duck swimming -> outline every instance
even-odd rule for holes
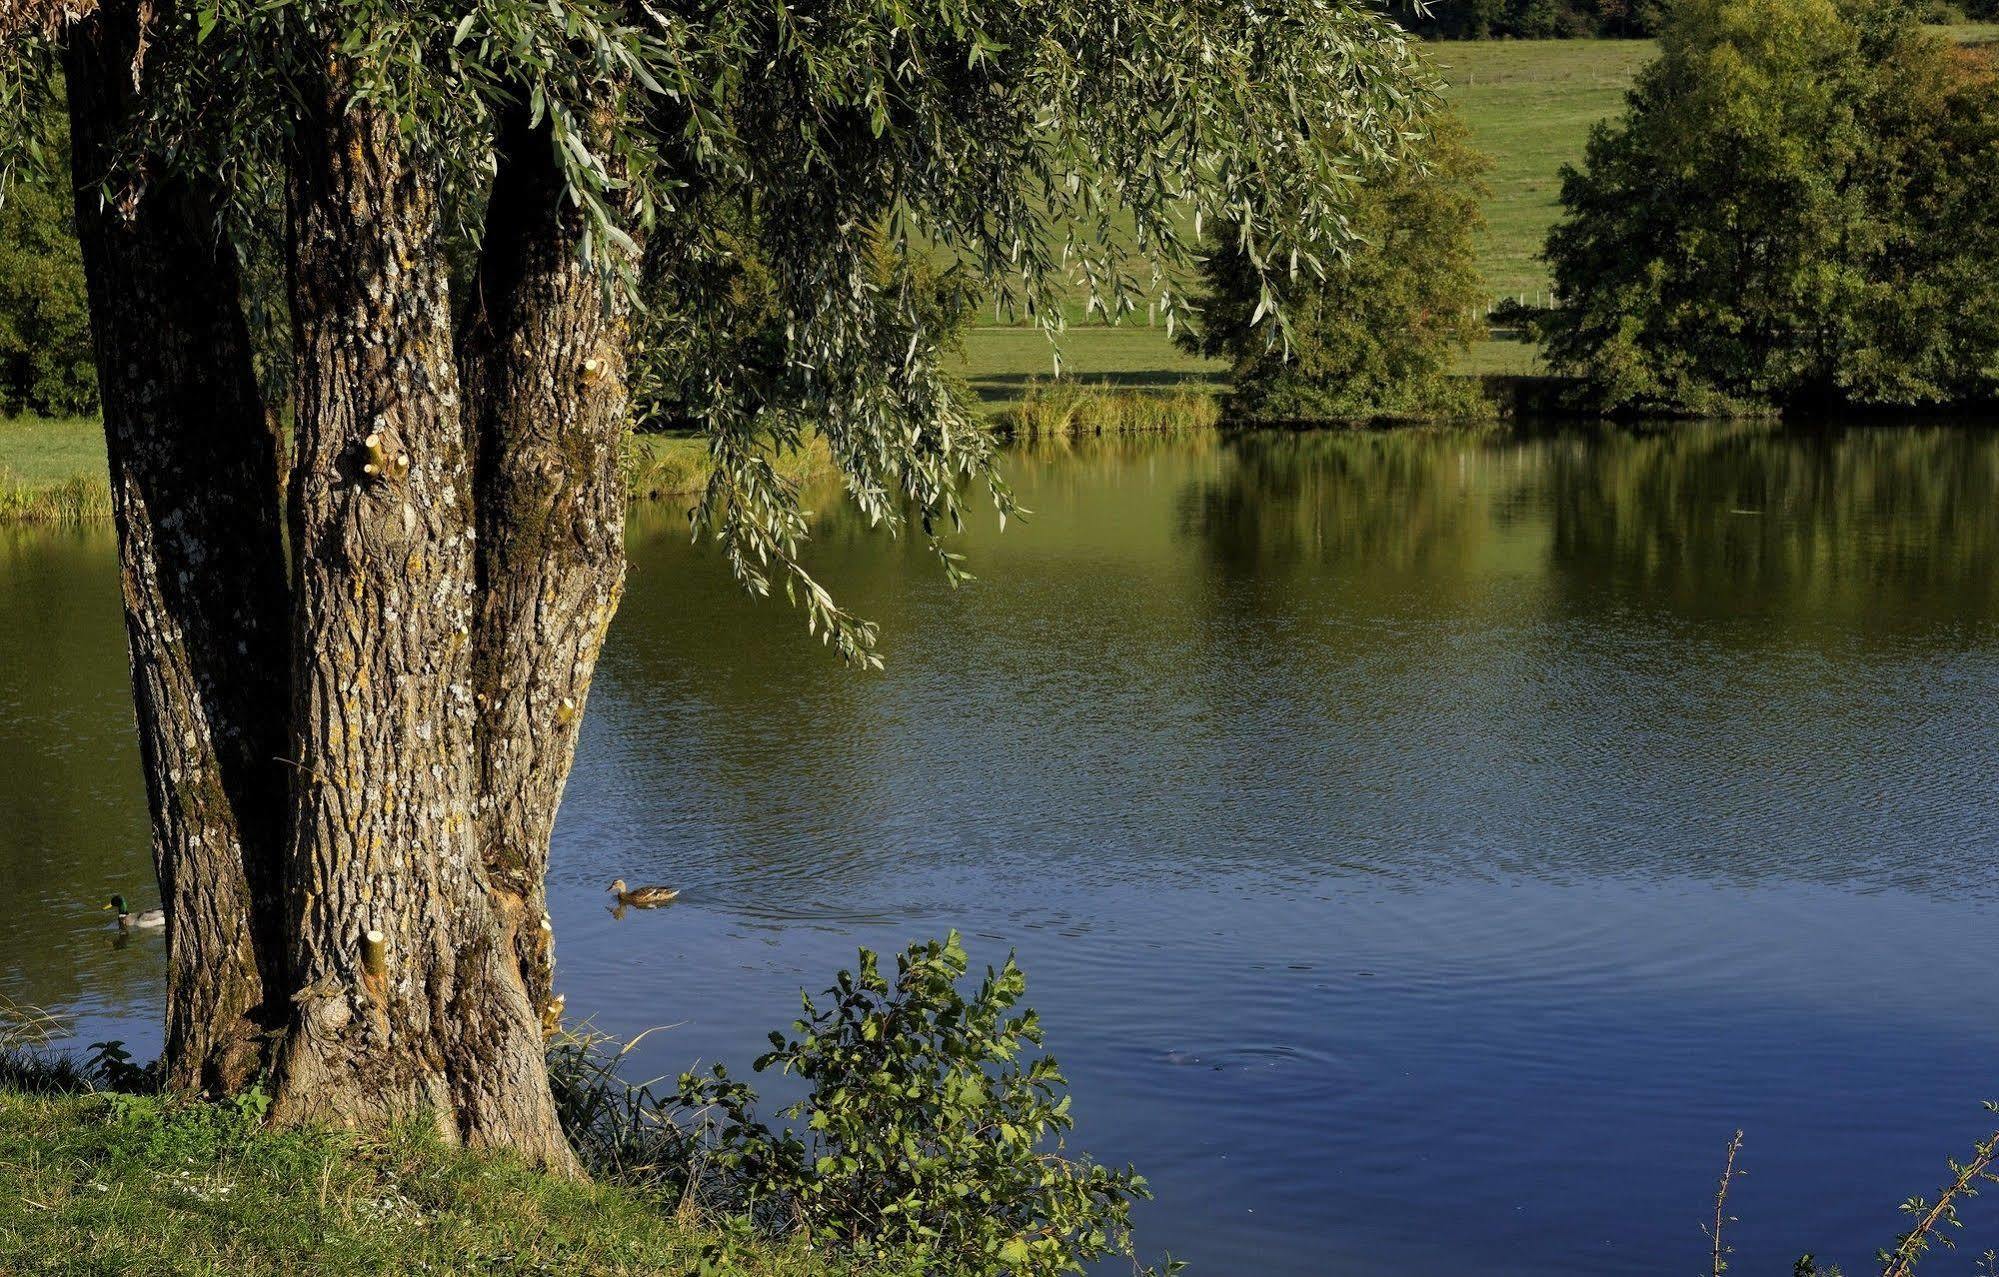
[[[619,905],[640,908],[650,908],[672,903],[680,894],[679,890],[662,886],[642,886],[629,889],[621,877],[610,884],[609,890],[615,895]]]
[[[118,927],[123,930],[164,928],[166,917],[163,909],[146,910],[136,914],[129,912],[123,895],[113,895],[103,908],[116,911]]]

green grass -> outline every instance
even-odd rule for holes
[[[448,1150],[414,1131],[376,1140],[329,1132],[265,1130],[233,1108],[115,1095],[47,1097],[0,1089],[0,1272],[15,1274],[133,1273],[246,1277],[307,1272],[375,1277],[452,1273],[679,1274],[693,1270],[706,1236],[676,1204],[625,1188],[565,1181],[536,1172],[508,1158]],[[829,1270],[798,1247],[781,1247],[752,1254],[750,1272],[801,1277]]]
[[[1227,389],[1224,363],[1196,358],[1178,349],[1160,327],[1080,327],[1069,330],[1061,340],[1063,377],[1098,389],[1177,396],[1218,395]],[[1036,388],[1053,380],[1050,342],[1036,330],[985,328],[970,333],[960,368],[989,410],[1005,413],[1016,408]],[[1510,339],[1475,342],[1454,369],[1460,375],[1535,373],[1536,346]]]
[[[71,418],[0,417],[0,522],[72,522],[107,518],[111,510],[101,425],[94,419]]]
[[[80,475],[97,474],[101,479],[105,472],[104,444],[101,423],[95,418],[0,417],[0,463],[20,486],[33,488],[62,482]]]
[[[66,524],[111,518],[113,493],[104,475],[104,428],[89,418],[0,418],[0,524]]]
[[[0,418],[0,522],[83,522],[108,518],[111,512],[101,423],[90,419]],[[631,440],[627,476],[635,500],[657,500],[688,497],[701,491],[712,471],[705,439],[691,436],[638,436]],[[831,464],[823,443],[816,442],[778,459],[778,473],[802,482],[824,472]]]
[[[698,435],[634,435],[628,453],[627,481],[632,499],[640,501],[690,497],[702,491],[713,471],[706,438]],[[803,447],[777,457],[776,470],[782,476],[802,483],[828,471],[833,463],[824,441],[814,436]]]
[[[1493,193],[1486,206],[1488,229],[1480,264],[1495,298],[1547,289],[1549,276],[1538,258],[1545,235],[1557,217],[1560,166],[1580,161],[1591,125],[1617,111],[1637,70],[1657,52],[1653,41],[1568,40],[1440,43],[1431,47],[1451,85],[1449,96],[1465,116],[1473,144],[1493,161],[1487,180]]]
[[[1084,384],[1105,383],[1124,389],[1199,394],[1223,390],[1225,365],[1186,354],[1175,346],[1163,326],[1106,327],[1099,324],[1073,326],[1060,340],[1061,374]],[[988,327],[969,332],[960,369],[982,401],[995,407],[1017,404],[1034,384],[1051,380],[1055,373],[1055,347],[1036,329]]]

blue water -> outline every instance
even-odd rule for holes
[[[960,929],[977,960],[1018,952],[1080,1118],[1072,1147],[1141,1168],[1159,1196],[1139,1214],[1141,1245],[1217,1275],[1705,1272],[1713,1187],[1731,1133],[1745,1130],[1733,1271],[1785,1272],[1803,1250],[1861,1272],[1903,1226],[1895,1208],[1988,1130],[1978,1100],[1999,1093],[1999,996],[1988,945],[1999,902],[1999,435],[1975,428],[1814,430],[1691,427],[1669,434],[1266,436],[1040,450],[1012,462],[1029,523],[968,538],[976,583],[950,591],[918,547],[880,540],[828,505],[814,559],[841,598],[884,626],[886,673],[842,674],[781,607],[743,602],[669,512],[635,521],[632,586],[593,694],[551,874],[561,983],[571,1010],[620,1035],[663,1024],[637,1059],[658,1074],[717,1059],[739,1068],[852,953]],[[144,877],[142,798],[128,748],[109,546],[76,550],[74,640],[0,641],[0,829],[20,810],[41,833],[0,838],[0,885],[32,937],[0,942],[0,988],[64,1000],[95,1030],[156,1042],[157,942],[112,948],[80,901]],[[65,816],[79,737],[102,742],[110,803]],[[603,888],[615,876],[681,886],[678,906],[613,918]],[[0,559],[0,615],[57,552],[21,543]],[[1967,1252],[1999,1244],[1998,1201],[1968,1207]],[[81,660],[89,713],[58,697],[46,687]],[[72,954],[59,979],[36,954]]]

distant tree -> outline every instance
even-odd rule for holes
[[[1236,227],[1222,226],[1203,263],[1199,327],[1181,332],[1181,345],[1195,354],[1231,361],[1231,388],[1226,410],[1234,417],[1266,420],[1357,420],[1394,416],[1460,415],[1477,406],[1474,392],[1448,378],[1452,361],[1481,331],[1474,310],[1486,292],[1476,261],[1488,161],[1468,144],[1466,128],[1456,114],[1440,109],[1428,119],[1407,163],[1370,170],[1355,200],[1352,225],[1358,240],[1345,256],[1325,263],[1323,277],[1302,269],[1283,290],[1286,341],[1261,322],[1275,298]]]
[[[0,413],[34,412],[49,415],[75,415],[93,412],[97,405],[96,375],[92,355],[83,265],[72,222],[71,202],[65,181],[46,181],[15,188],[0,204]]]
[[[1546,241],[1560,305],[1545,325],[1551,366],[1582,379],[1602,406],[1622,410],[1703,409],[1732,404],[1919,404],[1983,395],[1992,391],[1999,349],[1999,105],[1999,80],[1988,57],[1928,33],[1894,0],[1682,0],[1666,30],[1659,58],[1641,72],[1622,117],[1594,129],[1582,168],[1563,170],[1563,218]]]
[[[1520,38],[1643,37],[1656,32],[1661,8],[1660,0],[1443,0],[1417,12],[1411,7],[1395,7],[1396,16],[1414,31],[1429,38],[1448,39]]]

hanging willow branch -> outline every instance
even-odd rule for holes
[[[97,8],[96,0],[0,0],[0,43],[7,43],[29,35],[54,36],[64,26],[87,17]]]

